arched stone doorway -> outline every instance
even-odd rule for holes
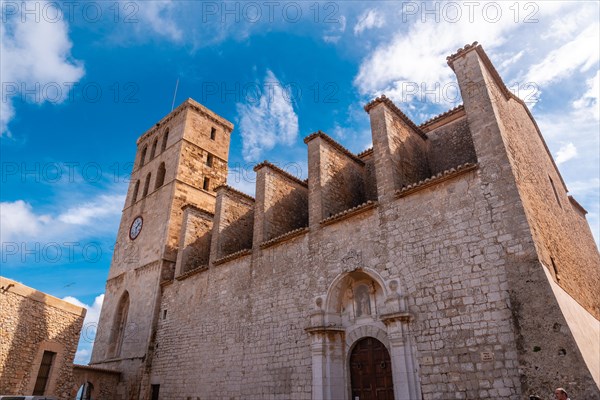
[[[352,271],[342,273],[333,280],[326,293],[315,298],[314,308],[310,315],[309,325],[305,330],[310,334],[311,342],[312,372],[312,400],[356,400],[351,383],[352,369],[350,363],[354,348],[365,338],[371,338],[384,346],[388,358],[392,384],[383,386],[386,397],[372,397],[359,396],[359,400],[372,399],[417,399],[421,397],[414,346],[410,332],[410,322],[412,318],[406,307],[406,300],[397,280],[393,279],[386,281],[375,271],[365,268],[358,268]]]
[[[389,353],[383,343],[372,337],[366,337],[359,340],[355,345],[350,354],[349,361],[349,365],[351,385],[351,400],[393,400],[394,398],[392,367]]]

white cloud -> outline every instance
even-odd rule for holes
[[[34,241],[38,242],[49,241],[59,243],[64,243],[89,237],[99,234],[114,233],[118,223],[125,196],[118,194],[101,195],[88,201],[68,207],[65,211],[52,214],[37,212],[31,204],[21,200],[0,203],[0,230],[2,242],[24,242]]]
[[[139,7],[139,12],[140,20],[137,26],[152,29],[156,34],[167,37],[169,39],[176,42],[181,41],[183,37],[183,33],[175,20],[173,15],[175,8],[175,3],[172,1],[166,1],[154,0],[136,3]],[[127,4],[131,2],[123,2]]]
[[[123,195],[101,195],[98,199],[70,208],[66,211],[58,216],[58,220],[67,224],[82,225],[88,225],[95,221],[103,219],[110,216],[120,215],[125,198]]]
[[[376,10],[374,9],[369,9],[359,16],[357,24],[354,27],[354,34],[358,35],[364,31],[369,29],[376,28],[381,28],[385,23],[385,17]]]
[[[54,22],[40,17],[36,23],[36,15],[26,15],[24,23],[20,16],[8,17],[8,22],[0,24],[0,40],[2,51],[0,59],[0,65],[3,87],[0,123],[0,135],[10,135],[8,125],[15,115],[13,101],[16,96],[22,96],[24,100],[36,103],[50,102],[55,103],[60,103],[67,99],[70,85],[79,81],[84,76],[84,69],[81,62],[72,59],[71,54],[72,44],[68,36],[68,27],[64,17],[58,18]],[[45,1],[41,3],[41,9],[56,8],[52,4]],[[24,95],[22,90],[31,91],[35,90],[35,95],[31,94]],[[58,86],[59,91],[55,90]]]
[[[525,79],[528,82],[534,82],[541,86],[552,82],[560,80],[576,72],[584,72],[597,65],[600,58],[600,51],[598,44],[598,37],[600,37],[600,24],[596,22],[586,28],[572,40],[547,54],[545,58],[540,62],[530,67]]]
[[[418,103],[432,100],[424,95],[426,90],[436,90],[441,94],[434,98],[433,102],[452,105],[459,100],[453,96],[443,96],[444,91],[454,80],[454,75],[446,63],[446,56],[468,43],[478,40],[483,44],[488,52],[503,44],[507,39],[508,33],[518,27],[511,18],[503,18],[495,23],[490,23],[481,18],[474,19],[471,23],[466,16],[453,23],[443,19],[436,23],[432,18],[423,23],[419,17],[406,28],[392,33],[392,39],[381,44],[364,58],[354,82],[360,93],[371,97],[384,93],[397,102],[411,103],[414,99]],[[417,97],[406,97],[407,83],[416,90]],[[434,85],[439,85],[437,90]]]
[[[104,293],[96,297],[92,305],[87,305],[76,298],[71,296],[64,297],[63,300],[83,308],[87,310],[83,325],[81,332],[79,343],[74,362],[78,364],[86,364],[89,362],[91,355],[91,351],[97,331],[98,323],[102,306],[104,299]]]
[[[600,70],[597,70],[594,77],[586,81],[587,87],[588,90],[577,100],[573,103],[573,107],[582,114],[586,114],[600,121],[600,103],[599,99],[600,93]]]
[[[573,143],[569,143],[567,144],[562,146],[558,151],[555,156],[556,164],[559,165],[564,163],[576,157],[577,157],[577,149]]]
[[[333,24],[325,33],[323,36],[323,40],[328,43],[332,43],[334,44],[338,43],[346,29],[346,25],[347,21],[345,16],[339,16],[337,19],[337,24]]]
[[[49,217],[45,215],[36,215],[33,211],[32,206],[22,200],[18,200],[14,202],[0,202],[0,230],[2,242],[8,242],[13,241],[20,237],[33,237],[37,235],[49,221]]]
[[[255,105],[238,103],[236,106],[239,117],[239,127],[243,142],[243,156],[246,161],[253,161],[259,159],[263,152],[267,151],[278,145],[292,145],[297,137],[299,128],[298,121],[292,102],[292,96],[271,71],[268,69],[260,98]]]

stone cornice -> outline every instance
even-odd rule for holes
[[[309,232],[309,227],[303,227],[285,233],[260,244],[260,248],[262,249],[281,243]]]
[[[372,155],[374,150],[373,151],[373,147],[372,147],[358,153],[357,156],[358,157],[362,159],[364,157],[366,157]]]
[[[439,173],[434,176],[425,179],[413,184],[411,184],[401,189],[396,191],[396,196],[401,197],[407,196],[413,193],[438,184],[442,182],[463,174],[469,171],[475,170],[478,166],[478,164],[466,163],[453,168],[449,169]]]
[[[318,131],[311,134],[304,139],[304,143],[308,144],[309,142],[318,137],[322,138],[324,140],[337,150],[344,154],[357,163],[362,166],[364,166],[364,161],[344,147],[322,131]]]
[[[339,221],[371,209],[377,206],[379,202],[371,200],[368,201],[349,209],[343,211],[329,217],[319,222],[321,225],[325,226]]]
[[[191,276],[201,272],[204,271],[208,270],[208,265],[202,265],[197,267],[196,267],[180,275],[175,277],[176,280],[183,280]]]
[[[244,256],[252,254],[252,249],[244,249],[239,251],[238,251],[220,258],[214,261],[213,260],[213,265],[219,265],[235,259]]]
[[[222,191],[220,190],[227,192],[228,194],[232,194],[243,199],[251,201],[253,204],[256,200],[251,196],[236,189],[228,185],[221,185],[215,188],[214,187],[215,192]]]
[[[254,166],[253,170],[256,172],[261,169],[266,167],[271,169],[291,181],[300,185],[304,187],[308,186],[307,182],[296,177],[273,164],[266,160]]]
[[[4,277],[0,277],[0,295],[5,295],[8,293],[14,294],[30,300],[45,304],[47,306],[51,307],[79,316],[85,316],[86,312],[86,309],[37,290],[24,285],[18,282]]]
[[[324,326],[317,326],[307,327],[304,329],[307,333],[314,334],[338,333],[344,333],[345,329],[341,326],[336,326],[326,325]]]
[[[405,322],[409,322],[415,318],[410,313],[406,312],[398,312],[400,313],[396,313],[384,314],[380,315],[380,319],[387,325],[393,322],[398,321]]]
[[[578,202],[576,200],[572,195],[568,195],[568,198],[571,204],[576,208],[584,215],[588,214],[587,210]]]
[[[189,203],[182,206],[181,208],[184,212],[187,208],[199,214],[204,214],[203,216],[207,217],[207,219],[213,219],[214,217],[214,213],[212,213],[206,210],[200,208],[192,204],[189,204]]]
[[[463,104],[461,104],[430,119],[418,126],[423,130],[424,134],[439,127],[447,124],[466,115]]]
[[[427,137],[415,123],[407,116],[388,98],[384,95],[381,95],[364,106],[365,112],[369,113],[372,108],[379,104],[384,104],[397,116],[422,138],[427,141]]]
[[[119,371],[102,368],[85,365],[73,364],[73,369],[77,369],[82,370],[96,372],[104,373],[108,374],[121,375],[121,372]]]

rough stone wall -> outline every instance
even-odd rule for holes
[[[588,310],[596,319],[600,319],[600,297],[597,292],[600,287],[600,256],[587,222],[571,204],[561,178],[545,146],[524,106],[515,100],[504,100],[501,96],[495,104],[501,124],[501,128],[519,191],[531,229],[540,261],[550,268],[560,286]],[[558,277],[552,268],[554,263]]]
[[[317,137],[308,143],[309,149],[309,162],[313,169],[309,171],[309,180],[314,177],[318,184],[318,194],[321,207],[320,219],[317,215],[317,220],[325,219],[340,212],[356,206],[366,201],[364,175],[364,163],[350,156],[327,140],[322,137]],[[311,156],[315,161],[311,161]]]
[[[392,113],[390,113],[386,116],[392,120],[387,122],[390,128],[389,135],[389,150],[391,154],[392,165],[390,166],[393,170],[398,178],[398,188],[413,183],[431,176],[427,158],[427,143],[419,136],[403,121]]]
[[[252,248],[254,216],[254,202],[239,195],[225,188],[221,188],[217,197],[217,204],[215,214],[215,230],[213,230],[213,235],[211,249],[211,259],[218,259],[242,250]]]
[[[296,229],[308,226],[308,191],[307,186],[287,176],[283,173],[269,166],[265,166],[259,170],[257,175],[257,187],[265,186],[261,194],[257,193],[257,197],[255,213],[255,218],[259,215],[260,208],[262,220],[255,220],[255,228],[263,230],[257,234],[262,240],[266,241]],[[258,182],[260,180],[265,182]]]
[[[361,157],[361,158],[365,164],[364,169],[365,195],[365,200],[377,200],[377,186],[375,168],[375,163],[372,150],[365,155]]]
[[[180,246],[179,245],[178,262],[179,267],[178,275],[201,266],[208,265],[209,260],[213,221],[213,215],[192,207],[187,207],[184,212],[184,222],[182,228],[182,234]]]
[[[227,171],[226,163],[229,145],[229,134],[233,126],[192,100],[188,100],[138,139],[138,163],[132,174],[132,180],[117,237],[118,246],[114,253],[106,289],[106,298],[101,313],[98,332],[92,356],[92,363],[101,367],[122,371],[123,381],[116,392],[123,398],[137,398],[143,373],[143,366],[152,358],[149,351],[160,300],[160,283],[173,279],[182,228],[184,205],[192,205],[210,212],[214,211],[216,195],[213,191],[216,185],[225,183]],[[114,327],[114,317],[119,300],[126,290],[130,296],[130,302],[126,332],[121,354],[117,356],[109,354],[111,332]],[[143,216],[143,227],[139,236],[133,241],[129,238],[129,228],[137,215]],[[156,175],[161,162],[165,164],[165,181],[161,187],[155,189]],[[149,172],[151,177],[148,194],[142,198],[144,182]],[[131,196],[137,180],[141,182],[137,201],[133,202]],[[146,160],[143,166],[139,162],[141,149],[148,145]],[[159,138],[155,157],[150,160],[151,147],[157,137]],[[169,134],[166,149],[162,152],[162,138],[168,128]],[[209,190],[203,190],[203,176],[211,177]],[[213,155],[213,166],[205,165],[208,153]],[[210,139],[210,127],[216,128],[215,140]]]
[[[465,163],[476,163],[477,159],[466,117],[452,122],[435,129],[427,133],[428,139],[427,146],[429,165],[432,175],[439,173]]]
[[[521,200],[523,189],[518,186],[519,172],[511,158],[509,135],[523,136],[523,129],[527,121],[519,120],[520,129],[509,133],[505,126],[505,119],[518,118],[519,114],[508,116],[501,110],[516,100],[507,100],[494,70],[486,60],[485,54],[480,50],[467,52],[452,62],[457,75],[478,160],[481,168],[482,188],[491,213],[493,226],[498,235],[496,244],[505,254],[499,259],[507,282],[507,292],[503,293],[512,315],[514,331],[514,341],[518,354],[518,365],[520,376],[520,392],[524,395],[550,396],[554,387],[564,385],[573,397],[600,398],[600,394],[586,366],[579,349],[567,324],[545,275],[539,260],[538,247],[534,242],[535,230],[527,210],[531,205]],[[521,157],[543,157],[536,148],[537,154],[521,153]],[[544,191],[543,187],[529,187],[533,190]],[[523,141],[536,140],[528,135]],[[582,325],[577,329],[586,329]]]
[[[208,397],[215,396],[250,399],[310,399],[312,383],[310,341],[303,328],[308,325],[314,297],[325,293],[336,276],[357,266],[374,269],[385,279],[399,279],[409,302],[409,309],[416,319],[410,330],[415,342],[424,398],[517,398],[519,383],[517,354],[512,331],[512,318],[507,301],[507,282],[502,267],[503,249],[497,245],[497,237],[477,173],[471,172],[466,175],[331,225],[316,229],[291,240],[217,266],[166,287],[161,308],[168,309],[167,318],[159,322],[157,337],[159,353],[153,366],[152,379],[161,384],[161,391],[167,398]],[[357,264],[347,265],[346,255],[358,253]],[[493,352],[493,361],[483,361],[480,354],[485,351]],[[199,372],[196,365],[208,366]],[[191,306],[183,310],[181,302]]]
[[[92,399],[97,400],[113,400],[117,397],[116,388],[118,387],[120,379],[120,374],[113,371],[108,371],[92,368],[87,366],[75,365],[73,369],[75,383],[75,390],[77,390],[85,383],[91,383],[93,387],[91,394]],[[71,399],[75,398],[74,394]]]
[[[2,277],[0,281],[0,307],[1,311],[0,316],[0,393],[7,394],[32,395],[44,351],[56,352],[46,389],[45,394],[63,400],[70,400],[74,383],[72,371],[74,358],[86,310],[15,282]]]

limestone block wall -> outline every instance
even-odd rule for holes
[[[177,262],[180,268],[176,273],[177,276],[195,268],[208,265],[210,254],[213,221],[214,215],[192,206],[185,206],[183,219],[181,239]]]
[[[74,383],[72,370],[74,358],[86,310],[23,285],[7,278],[0,277],[0,357],[0,394],[32,395],[44,352],[49,351],[55,353],[45,394],[49,396],[55,396],[61,400],[71,400]]]
[[[569,199],[567,189],[541,135],[524,104],[512,98],[506,100],[498,91],[495,103],[501,125],[501,130],[519,191],[531,229],[540,261],[550,269],[559,285],[588,310],[596,319],[600,319],[600,297],[597,292],[600,287],[600,256],[587,221],[581,218],[580,212]]]
[[[252,248],[254,221],[254,199],[227,186],[223,186],[217,189],[217,199],[214,224],[211,247],[211,260],[219,259],[242,250]]]
[[[502,267],[503,249],[496,245],[497,238],[477,173],[467,172],[459,177],[336,222],[265,249],[254,248],[253,254],[240,257],[166,286],[161,307],[168,314],[158,323],[157,341],[160,345],[152,369],[152,380],[168,398],[207,397],[218,396],[249,399],[310,399],[312,389],[310,339],[304,329],[309,323],[315,296],[324,296],[336,276],[360,267],[374,270],[386,281],[393,279],[399,281],[415,319],[409,330],[414,340],[424,398],[515,398],[520,393],[517,354],[508,299],[507,281]],[[486,351],[493,355],[493,361],[481,359]],[[196,370],[198,365],[207,366],[201,371]]]
[[[120,372],[107,370],[80,365],[74,365],[73,371],[76,391],[83,385],[87,383],[92,385],[91,395],[92,399],[99,400],[114,400],[117,395],[117,388],[121,379]],[[74,394],[71,399],[75,398]]]
[[[272,164],[266,162],[256,166],[253,170],[257,171],[257,187],[255,209],[254,234],[254,243],[259,244],[296,229],[308,226],[308,189],[306,183],[290,175]]]
[[[373,149],[371,148],[358,155],[359,158],[363,161],[365,165],[364,170],[365,194],[365,199],[374,201],[377,200],[377,188],[375,168],[375,161],[373,155]]]
[[[359,158],[342,147],[322,132],[318,132],[307,137],[304,142],[308,144],[309,164],[309,181],[311,212],[311,224],[317,222],[343,211],[364,203],[366,199],[364,162]]]
[[[542,397],[548,396],[556,382],[564,382],[572,397],[600,398],[600,394],[581,353],[589,350],[578,346],[543,271],[543,254],[540,250],[540,237],[536,230],[537,221],[530,216],[536,213],[530,208],[546,206],[532,204],[524,189],[545,193],[543,182],[531,186],[523,185],[519,168],[514,161],[515,156],[523,160],[540,157],[539,170],[544,171],[544,166],[552,163],[550,156],[544,149],[536,148],[527,153],[514,152],[515,145],[511,136],[519,136],[525,141],[535,142],[538,134],[526,129],[526,125],[533,124],[531,119],[515,122],[520,129],[510,132],[511,119],[523,114],[506,115],[506,109],[519,102],[511,96],[480,46],[475,45],[466,47],[450,58],[449,63],[456,72],[484,183],[483,190],[492,214],[494,226],[499,234],[497,244],[507,254],[502,258],[507,279],[510,309],[512,314],[520,375],[521,392],[527,395],[536,394]],[[550,211],[544,216],[561,221],[563,217],[557,213]],[[586,287],[582,286],[580,295],[585,293]],[[594,273],[590,271],[591,279],[595,279]],[[581,324],[577,329],[587,329]],[[575,235],[586,234],[578,231]]]
[[[428,140],[428,160],[432,176],[436,174],[465,163],[476,163],[477,159],[466,117],[463,117],[427,132]]]

